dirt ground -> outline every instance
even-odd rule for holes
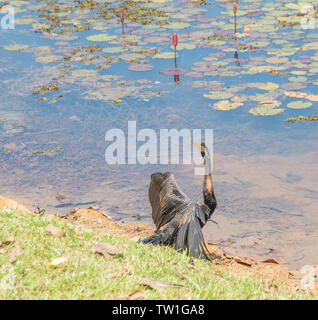
[[[239,276],[258,278],[264,280],[265,289],[271,291],[277,290],[278,286],[283,290],[291,290],[301,292],[301,280],[304,275],[298,270],[289,270],[285,267],[283,259],[269,259],[262,262],[256,261],[250,258],[234,256],[229,256],[223,253],[221,249],[215,245],[207,244],[209,251],[216,254],[222,258],[219,260],[213,260],[212,263],[220,269],[226,270],[232,274]],[[82,228],[87,231],[93,232],[96,236],[102,234],[106,234],[129,239],[137,241],[150,235],[154,232],[154,229],[143,223],[128,223],[112,221],[108,214],[102,211],[97,207],[90,207],[86,209],[76,209],[61,218],[49,213],[42,215],[48,219],[61,219],[68,223]],[[4,208],[30,212],[27,208],[10,199],[0,196],[0,208]],[[316,277],[315,289],[305,291],[310,295],[318,295],[318,283]],[[318,266],[315,266],[316,276],[318,273]]]

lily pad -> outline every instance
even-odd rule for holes
[[[127,69],[133,71],[140,71],[138,72],[151,71],[154,67],[154,65],[148,64],[133,64],[129,65]]]
[[[288,80],[292,82],[301,82],[299,83],[303,82],[306,82],[307,80],[307,78],[303,76],[298,76],[300,77],[289,77]]]
[[[118,37],[115,35],[104,34],[102,33],[100,34],[96,34],[89,36],[86,38],[88,41],[101,42],[105,41],[106,42],[116,39]]]
[[[305,102],[298,100],[300,101],[295,101],[288,104],[287,105],[288,108],[295,109],[304,109],[309,108],[313,105],[312,104],[311,102]]]
[[[164,28],[176,30],[177,29],[183,29],[187,28],[191,26],[191,24],[184,22],[173,22],[169,24],[163,26]]]
[[[62,57],[54,55],[47,55],[45,56],[41,56],[36,58],[36,61],[42,63],[50,63],[60,60]]]
[[[257,116],[271,116],[279,114],[284,112],[286,110],[283,108],[276,108],[281,105],[281,102],[274,100],[272,101],[265,101],[263,102],[258,106],[249,110],[249,113],[254,115]]]
[[[27,50],[29,47],[29,45],[15,44],[9,44],[11,45],[7,45],[3,47],[5,50],[10,51],[20,51]]]
[[[215,104],[214,104],[213,108],[217,110],[227,111],[235,109],[241,106],[243,106],[243,103],[237,102],[231,102],[227,100],[222,100]]]
[[[71,76],[75,78],[79,78],[88,77],[96,76],[97,72],[96,70],[86,69],[77,69],[79,70],[74,70],[71,72]]]
[[[174,52],[162,52],[157,54],[152,58],[167,59],[171,59],[175,57],[175,56]]]
[[[128,49],[121,47],[106,47],[108,48],[104,48],[102,51],[106,53],[120,53],[124,51],[127,51]]]
[[[160,74],[169,75],[179,75],[183,74],[188,71],[187,70],[178,68],[167,68],[169,69],[165,69],[161,71],[160,70]]]
[[[234,94],[230,92],[220,91],[218,92],[212,92],[209,94],[203,94],[204,97],[209,99],[216,100],[222,100],[232,98]]]

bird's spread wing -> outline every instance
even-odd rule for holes
[[[151,180],[148,193],[150,203],[152,207],[152,217],[157,229],[169,222],[179,212],[185,208],[190,204],[190,200],[180,189],[176,182],[172,173],[166,172],[168,173],[155,173],[151,175]]]
[[[195,205],[195,208],[191,207],[185,212],[180,221],[179,227],[177,232],[177,236],[175,246],[175,250],[182,250],[186,249],[188,253],[195,258],[199,258],[203,257],[209,259],[212,257],[206,246],[201,228],[201,224],[205,224],[205,217],[203,211],[199,205]]]

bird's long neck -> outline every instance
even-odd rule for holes
[[[208,151],[206,151],[204,158],[205,174],[205,176],[213,174],[212,173],[212,165],[210,155]]]
[[[212,168],[211,159],[209,153],[207,152],[204,157],[205,173],[203,183],[203,192],[204,202],[206,206],[210,209],[209,217],[211,216],[216,207],[216,199],[214,193],[212,179]]]

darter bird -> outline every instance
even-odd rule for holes
[[[206,246],[203,235],[201,230],[213,213],[217,205],[217,202],[214,194],[211,171],[212,171],[211,158],[209,151],[205,143],[198,144],[191,142],[199,149],[204,160],[205,173],[203,183],[203,193],[204,203],[192,202],[181,190],[177,184],[173,174],[169,172],[163,173],[158,172],[152,174],[148,193],[150,202],[152,209],[152,215],[153,221],[157,228],[155,234],[141,241],[143,243],[157,245],[165,245],[173,247],[177,250],[187,250],[188,254],[196,258],[204,258],[209,259],[217,257],[209,252]]]

